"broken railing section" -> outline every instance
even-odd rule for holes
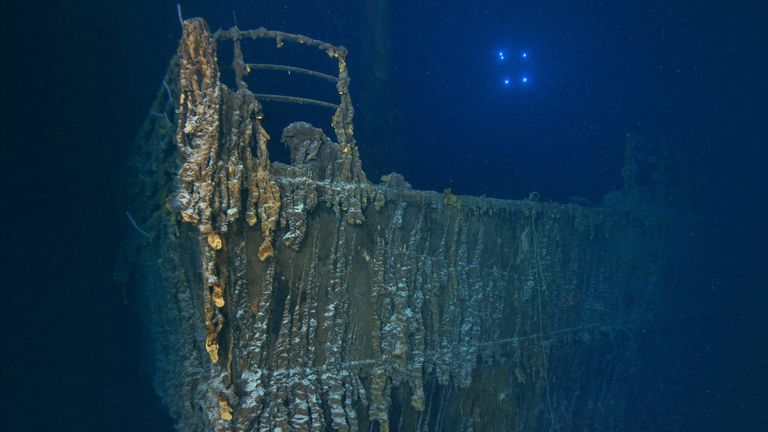
[[[343,178],[347,181],[354,182],[362,180],[359,153],[354,136],[353,120],[354,112],[349,91],[350,80],[346,62],[347,49],[342,46],[337,46],[301,35],[269,30],[262,28],[247,31],[241,30],[237,27],[233,27],[228,30],[217,31],[213,37],[218,41],[233,41],[234,51],[233,67],[235,72],[238,89],[247,88],[244,77],[250,73],[251,68],[294,70],[298,72],[335,82],[340,101],[338,105],[299,97],[267,94],[261,94],[267,99],[298,103],[312,103],[323,106],[336,108],[331,122],[337,141],[345,155],[343,160],[345,164]],[[274,39],[277,47],[281,48],[287,42],[294,43],[319,49],[338,62],[338,76],[334,77],[307,69],[281,65],[270,65],[244,62],[241,46],[242,39]],[[256,93],[257,99],[260,94]]]

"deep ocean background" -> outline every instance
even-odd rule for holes
[[[759,1],[510,1],[492,0],[427,2],[384,1],[196,1],[181,2],[184,17],[204,16],[212,29],[231,26],[236,17],[241,29],[261,26],[305,34],[350,48],[349,61],[358,140],[366,172],[372,180],[393,170],[402,173],[415,188],[520,199],[537,190],[545,200],[563,201],[577,195],[598,203],[603,194],[620,187],[624,139],[628,132],[671,145],[693,169],[692,186],[680,200],[700,220],[690,230],[701,258],[694,268],[680,269],[696,283],[679,287],[681,301],[677,319],[670,320],[663,363],[669,358],[670,380],[656,402],[665,406],[654,430],[755,431],[768,429],[768,258],[766,170],[768,166],[768,5]],[[0,431],[40,431],[53,430],[166,431],[173,427],[151,386],[150,375],[142,360],[147,354],[137,311],[123,303],[130,297],[113,278],[121,238],[135,234],[127,220],[117,175],[157,91],[181,33],[174,1],[3,1],[0,160],[2,164],[2,311],[0,315]],[[388,17],[388,26],[369,21],[373,16]],[[279,130],[272,132],[272,147],[279,147]],[[504,49],[508,62],[499,64],[498,51]],[[518,82],[523,73],[531,78],[527,85]],[[375,36],[390,33],[383,45]],[[518,56],[524,50],[530,54],[525,63]]]

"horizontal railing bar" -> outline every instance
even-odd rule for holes
[[[284,65],[274,64],[248,63],[244,66],[251,69],[285,71],[289,73],[297,73],[324,79],[333,82],[338,82],[338,78],[334,76],[318,72],[308,69],[297,67]]]
[[[215,40],[219,41],[224,40],[236,40],[246,38],[254,39],[265,38],[275,39],[279,46],[285,41],[289,41],[303,45],[312,46],[325,51],[341,58],[345,57],[347,52],[346,48],[342,46],[337,46],[302,35],[292,34],[279,31],[268,30],[262,27],[254,30],[244,31],[235,26],[227,30],[219,30],[215,32],[213,36]]]
[[[254,93],[254,96],[258,99],[281,102],[301,104],[306,104],[319,106],[332,109],[338,109],[338,105],[327,102],[306,98],[291,96],[280,95],[272,94],[268,94]]]

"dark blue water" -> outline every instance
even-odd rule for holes
[[[668,417],[657,419],[656,430],[765,430],[768,419],[768,361],[767,202],[765,169],[768,165],[768,73],[768,8],[756,1],[516,2],[496,0],[420,2],[392,0],[384,10],[382,2],[184,1],[183,16],[204,16],[213,29],[238,23],[242,29],[260,26],[305,34],[348,47],[358,141],[369,178],[397,170],[417,188],[519,199],[536,190],[545,200],[564,201],[576,195],[597,203],[605,193],[620,187],[624,140],[629,132],[669,146],[691,170],[691,183],[679,197],[681,205],[701,218],[690,230],[701,256],[694,267],[679,270],[689,282],[679,287],[679,319],[671,321],[665,351],[647,361],[666,366],[667,387],[659,393]],[[0,430],[172,430],[171,423],[153,390],[142,360],[146,354],[137,311],[128,305],[113,275],[119,240],[130,231],[116,175],[145,116],[181,34],[175,2],[140,0],[128,2],[2,2],[2,134],[0,138],[3,182],[2,277],[3,308],[0,317]],[[386,35],[386,43],[377,45],[372,34]]]

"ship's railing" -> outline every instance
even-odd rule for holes
[[[275,70],[318,78],[330,82],[335,83],[339,99],[338,103],[331,102],[291,95],[253,92],[257,99],[261,100],[308,105],[314,105],[335,110],[331,123],[339,144],[347,148],[355,148],[356,144],[353,135],[353,118],[354,112],[349,93],[349,79],[346,62],[347,49],[342,46],[337,46],[301,35],[269,30],[262,27],[254,30],[242,30],[235,26],[227,30],[219,30],[213,36],[217,42],[232,41],[234,46],[234,53],[232,65],[235,75],[235,82],[238,90],[248,88],[244,78],[253,70]],[[286,42],[317,48],[325,52],[338,63],[338,75],[334,76],[313,70],[295,66],[279,64],[246,62],[243,56],[241,40],[274,39],[277,48],[282,48]]]

